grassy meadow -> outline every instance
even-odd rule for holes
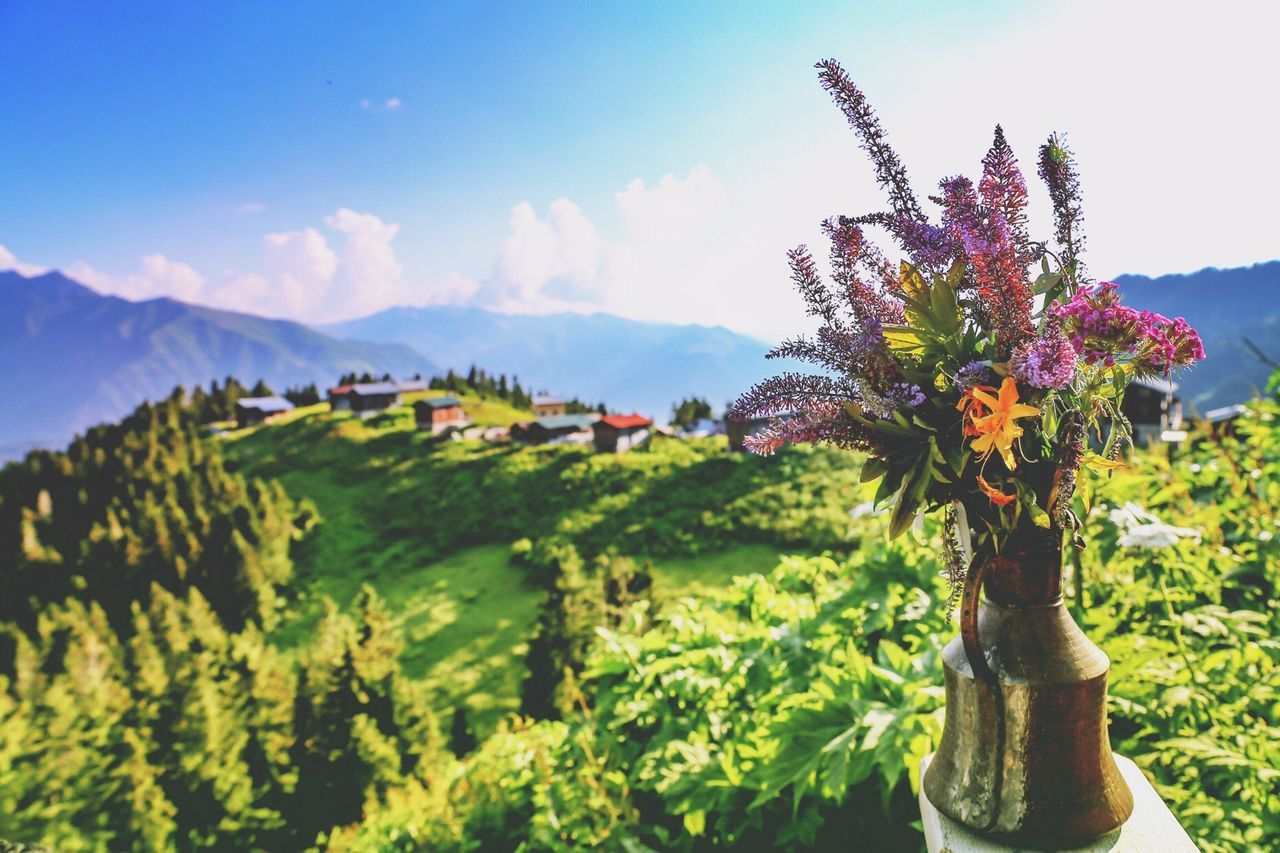
[[[512,544],[523,538],[562,537],[593,554],[611,551],[640,559],[652,573],[654,598],[660,602],[728,586],[734,576],[769,569],[780,554],[847,550],[854,542],[845,505],[858,496],[855,464],[827,450],[804,451],[774,463],[743,455],[729,456],[724,437],[685,442],[657,439],[651,448],[628,455],[601,456],[584,447],[523,447],[468,441],[439,441],[415,428],[410,402],[367,420],[320,405],[299,409],[267,425],[228,433],[222,442],[231,466],[255,477],[278,479],[290,495],[314,503],[320,523],[293,548],[294,574],[281,622],[273,636],[285,649],[304,645],[325,613],[325,601],[352,602],[366,583],[378,591],[406,642],[400,659],[406,674],[419,680],[431,705],[445,711],[464,704],[479,732],[489,731],[503,715],[517,710],[527,643],[546,593],[512,559]],[[477,425],[499,427],[531,416],[502,402],[463,394],[464,409]],[[717,492],[730,497],[727,514],[716,513]],[[811,468],[809,479],[797,488],[791,478]],[[815,511],[823,521],[807,536]]]

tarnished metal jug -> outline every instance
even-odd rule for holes
[[[981,560],[970,573],[961,610],[961,634],[943,649],[947,714],[940,746],[925,775],[922,786],[931,803],[942,812],[973,829],[1015,843],[1051,849],[1077,846],[1119,827],[1133,811],[1133,797],[1118,770],[1111,751],[1106,724],[1108,657],[1076,626],[1061,596],[1061,556],[1055,540],[1042,547],[1024,548]]]

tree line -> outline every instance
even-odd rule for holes
[[[36,451],[0,470],[0,586],[0,620],[15,621],[30,630],[41,605],[73,599],[97,603],[113,626],[127,629],[133,602],[146,602],[154,585],[181,595],[197,589],[221,620],[234,629],[271,620],[279,588],[291,577],[290,542],[312,520],[310,507],[291,500],[277,483],[248,479],[227,469],[218,448],[200,437],[200,412],[210,399],[177,389],[164,401],[143,404],[120,423],[95,427],[61,451]]]

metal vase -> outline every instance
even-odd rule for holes
[[[1042,546],[1016,550],[983,560],[971,572],[961,611],[961,634],[943,649],[947,713],[941,743],[923,779],[924,791],[935,808],[972,829],[1014,843],[1050,849],[1078,846],[1118,828],[1133,812],[1133,798],[1113,759],[1106,724],[1108,658],[1077,626],[1063,602],[1061,591],[1061,556],[1055,540]]]

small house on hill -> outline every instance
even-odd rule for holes
[[[353,385],[349,393],[351,410],[363,417],[370,417],[402,403],[402,392],[397,382],[388,381],[375,383],[364,383]]]
[[[1202,419],[1209,425],[1211,433],[1217,438],[1236,435],[1236,425],[1240,417],[1246,413],[1247,409],[1243,404],[1234,404],[1206,411]]]
[[[401,393],[420,392],[425,391],[429,389],[429,384],[427,380],[421,379],[412,379],[408,380],[399,380],[394,382]]]
[[[428,390],[429,386],[427,380],[417,379],[409,380],[391,380],[369,383],[360,383],[335,386],[328,389],[327,397],[332,411],[356,411],[367,416],[401,404],[405,393]]]
[[[468,425],[469,421],[459,400],[452,396],[425,398],[414,403],[415,419],[418,429],[438,435],[449,429],[459,429]]]
[[[593,425],[595,449],[599,452],[614,453],[622,453],[643,445],[652,436],[653,424],[652,420],[637,414],[615,415],[602,417]]]
[[[593,428],[599,416],[591,414],[580,414],[576,415],[561,415],[544,417],[528,422],[512,426],[510,435],[513,440],[526,444],[586,444],[592,442],[594,437]]]
[[[354,386],[349,384],[336,386],[329,388],[327,394],[327,398],[332,411],[349,411],[351,408],[351,400],[350,395]]]
[[[691,438],[702,438],[726,434],[725,423],[715,419],[700,419],[687,427],[681,433],[686,437]]]
[[[750,436],[755,436],[767,429],[773,418],[767,417],[757,417],[744,420],[727,420],[724,427],[728,437],[728,447],[730,452],[746,452],[745,439]]]
[[[272,420],[281,416],[294,408],[293,404],[282,397],[276,396],[269,397],[248,397],[242,398],[236,402],[236,418],[237,426],[242,428],[259,424]]]
[[[1175,394],[1179,386],[1171,381],[1156,377],[1139,377],[1131,381],[1125,392],[1121,410],[1133,426],[1133,441],[1136,446],[1147,446],[1162,440],[1164,433],[1176,433],[1181,430],[1183,420],[1182,403]]]
[[[541,418],[563,416],[567,415],[567,403],[563,398],[545,395],[535,395],[532,399],[532,407],[536,417]]]

